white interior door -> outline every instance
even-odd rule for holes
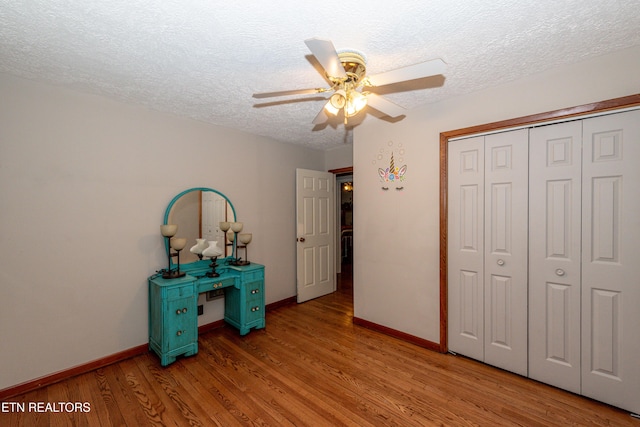
[[[335,214],[335,174],[310,170],[296,169],[296,178],[297,258],[297,299],[298,303],[306,301],[335,291],[336,287],[335,258],[335,228],[334,224]]]
[[[448,346],[451,351],[480,360],[484,360],[484,162],[484,136],[449,142],[448,151],[448,274]]]
[[[528,369],[528,325],[527,321],[528,293],[528,129],[524,129],[485,136],[485,195],[484,282],[485,362],[492,365],[526,376]]]
[[[202,191],[201,237],[209,241],[217,241],[220,248],[224,248],[226,241],[226,237],[219,227],[219,222],[225,220],[226,206],[226,200],[218,195],[217,193],[209,191]]]
[[[583,122],[583,148],[582,287],[582,394],[634,412],[640,413],[640,276],[640,110],[589,119]]]
[[[581,391],[580,348],[581,315],[580,310],[581,286],[581,172],[582,122],[576,121],[530,129],[530,136],[529,243],[529,377],[577,393]]]

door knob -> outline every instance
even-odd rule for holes
[[[301,237],[297,239],[299,242],[305,242],[305,238],[303,237]]]

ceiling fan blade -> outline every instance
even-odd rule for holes
[[[328,40],[324,40],[315,38],[305,40],[305,43],[310,50],[325,70],[328,76],[343,78],[347,76],[343,66],[332,42]]]
[[[272,92],[256,93],[252,94],[254,98],[263,98],[283,96],[293,95],[312,94],[319,93],[327,91],[327,89],[318,88],[310,89],[289,90]]]
[[[406,110],[402,107],[392,102],[381,96],[371,93],[367,94],[367,105],[391,117],[396,117],[405,114]]]
[[[443,74],[446,69],[446,63],[441,59],[435,59],[429,61],[377,74],[368,77],[370,84],[374,86],[381,86],[394,83]]]
[[[323,107],[320,111],[316,116],[312,122],[312,124],[316,125],[325,123],[329,118],[330,117],[326,115],[324,105]]]

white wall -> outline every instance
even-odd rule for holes
[[[326,170],[331,170],[344,168],[353,166],[353,144],[345,144],[337,147],[332,148],[325,151],[325,166]]]
[[[447,131],[640,93],[640,46],[526,78],[501,86],[431,105],[409,112],[404,120],[393,124],[369,118],[354,133],[354,180],[358,185],[354,197],[354,316],[438,343],[439,333],[439,133]],[[387,151],[393,148],[397,155],[400,144],[405,151],[403,164],[408,166],[402,191],[382,191],[377,168],[388,165]],[[382,161],[377,158],[384,151]]]
[[[179,118],[99,97],[0,75],[0,302],[0,389],[14,385],[144,344],[148,341],[147,277],[167,264],[159,229],[167,203],[182,190],[198,186],[212,187],[226,194],[234,203],[238,217],[253,236],[249,259],[266,265],[266,302],[274,302],[295,296],[295,168],[324,170],[325,153],[194,121]],[[204,308],[209,321],[222,319],[221,301],[212,301]]]

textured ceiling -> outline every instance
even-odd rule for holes
[[[315,37],[332,40],[337,49],[350,48],[367,53],[369,75],[441,57],[448,65],[445,77],[420,79],[395,86],[392,94],[388,85],[377,92],[408,109],[493,86],[554,67],[640,44],[640,4],[638,0],[423,0],[347,2],[331,0],[317,1],[283,0],[260,1],[166,0],[0,0],[0,72],[60,84],[160,110],[289,142],[324,149],[350,142],[351,134],[340,121],[322,127],[310,124],[324,104],[323,94],[267,99],[253,99],[252,93],[327,86],[303,40]],[[381,120],[380,114],[370,109],[359,120]]]

